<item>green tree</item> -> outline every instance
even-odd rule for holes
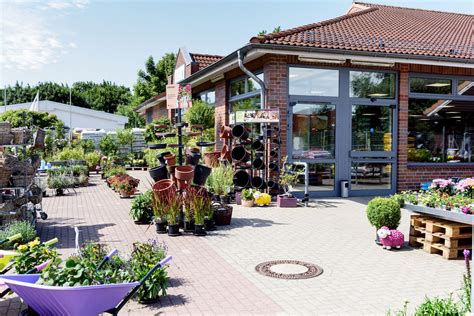
[[[126,116],[129,118],[128,123],[124,126],[127,128],[140,128],[145,126],[145,119],[138,114],[134,110],[137,106],[133,103],[127,105],[123,104],[119,105],[115,114]]]
[[[61,129],[65,126],[63,123],[55,114],[51,114],[46,112],[34,112],[27,110],[9,110],[0,114],[0,121],[7,121],[11,123],[12,127],[20,127],[25,125],[24,114],[25,114],[26,122],[29,126],[30,121],[32,124],[41,128],[50,128],[55,127]]]
[[[135,103],[137,105],[141,103],[155,95],[165,91],[168,78],[173,72],[176,59],[176,55],[172,53],[166,53],[159,61],[155,63],[154,58],[150,55],[145,62],[145,69],[140,69],[138,72],[138,78],[133,90],[134,90]]]
[[[198,124],[203,125],[204,129],[213,128],[215,123],[215,108],[211,106],[205,102],[201,100],[194,100],[192,106],[186,111],[185,116],[185,121],[190,124]]]
[[[282,32],[280,31],[282,30],[280,26],[276,26],[273,30],[272,33]],[[265,35],[267,34],[267,30],[263,30],[259,32],[258,35],[260,36]]]

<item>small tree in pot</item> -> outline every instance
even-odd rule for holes
[[[277,200],[277,205],[280,207],[297,207],[297,198],[292,195],[289,191],[290,191],[291,187],[297,184],[299,178],[302,174],[302,171],[286,165],[285,166],[286,158],[283,162],[284,168],[282,168],[279,179],[280,185],[284,192],[284,194],[278,195]]]
[[[369,202],[366,211],[368,219],[371,225],[375,227],[376,231],[381,227],[385,226],[391,229],[396,229],[400,222],[401,216],[400,205],[398,202],[391,198],[376,197]],[[380,244],[379,239],[376,233],[376,240],[377,244]]]

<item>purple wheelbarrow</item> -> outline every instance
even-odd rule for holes
[[[154,266],[140,282],[134,282],[119,284],[111,284],[73,287],[62,287],[39,285],[35,284],[41,276],[39,274],[17,275],[11,275],[1,276],[1,280],[27,304],[31,310],[40,315],[57,316],[63,315],[74,316],[91,316],[106,312],[115,315],[119,312],[145,282],[158,268],[162,267],[173,258],[168,256]]]

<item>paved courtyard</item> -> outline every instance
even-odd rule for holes
[[[154,228],[146,225],[135,225],[128,215],[131,199],[120,199],[98,176],[91,176],[91,186],[77,190],[77,195],[44,198],[44,209],[48,212],[49,220],[39,222],[38,230],[42,240],[59,237],[58,247],[65,256],[74,252],[74,226],[79,226],[81,241],[99,240],[128,253],[132,242],[154,238],[165,242],[174,258],[168,270],[171,279],[168,295],[155,305],[140,305],[134,302],[128,304],[121,314],[136,315],[174,314],[187,315],[214,315],[260,314],[301,315],[306,314],[383,315],[388,309],[400,309],[408,299],[412,308],[421,302],[425,296],[445,295],[460,288],[464,266],[462,261],[447,261],[438,256],[407,247],[400,251],[385,251],[373,242],[375,231],[368,223],[365,214],[366,199],[328,199],[313,201],[308,208],[287,209],[274,207],[258,208],[245,208],[234,206],[232,225],[221,228],[205,237],[183,236],[173,238],[155,233]],[[258,263],[278,259],[294,259],[316,264],[324,269],[324,273],[315,278],[303,280],[286,280],[274,279],[258,274],[254,269]],[[0,314],[18,315],[20,305],[19,298],[11,297],[0,301]],[[130,172],[141,179],[140,190],[145,190],[149,185],[146,172]],[[403,211],[401,229],[408,240],[409,212]]]

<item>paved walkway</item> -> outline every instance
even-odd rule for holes
[[[412,307],[420,303],[425,296],[445,295],[461,287],[461,279],[464,269],[462,261],[447,261],[438,256],[409,248],[399,251],[385,251],[374,244],[374,229],[368,225],[365,215],[365,204],[368,199],[333,199],[321,200],[307,208],[283,209],[270,207],[262,208],[244,208],[234,206],[233,225],[218,230],[205,237],[183,236],[173,238],[165,235],[157,235],[151,226],[147,231],[147,225],[135,225],[128,215],[131,199],[121,199],[97,177],[92,177],[92,186],[77,190],[77,195],[44,198],[44,207],[49,216],[49,220],[39,223],[38,228],[43,241],[58,236],[61,240],[58,246],[64,255],[74,252],[74,226],[78,226],[81,232],[81,240],[99,240],[128,253],[132,242],[153,238],[166,242],[170,254],[174,256],[169,272],[171,279],[168,295],[157,304],[145,306],[131,301],[124,310],[123,315],[152,315],[163,313],[168,315],[259,314],[293,314],[297,315],[308,314],[383,315],[389,309],[400,309],[407,298]],[[316,278],[304,280],[279,280],[262,276],[255,272],[255,267],[258,263],[277,259],[293,259],[314,263],[324,268],[324,273]],[[17,297],[0,301],[0,315],[6,314],[17,315],[20,303]],[[141,178],[140,190],[145,190],[149,185],[145,172],[132,172],[133,176]],[[404,212],[400,229],[408,236],[408,213]]]

